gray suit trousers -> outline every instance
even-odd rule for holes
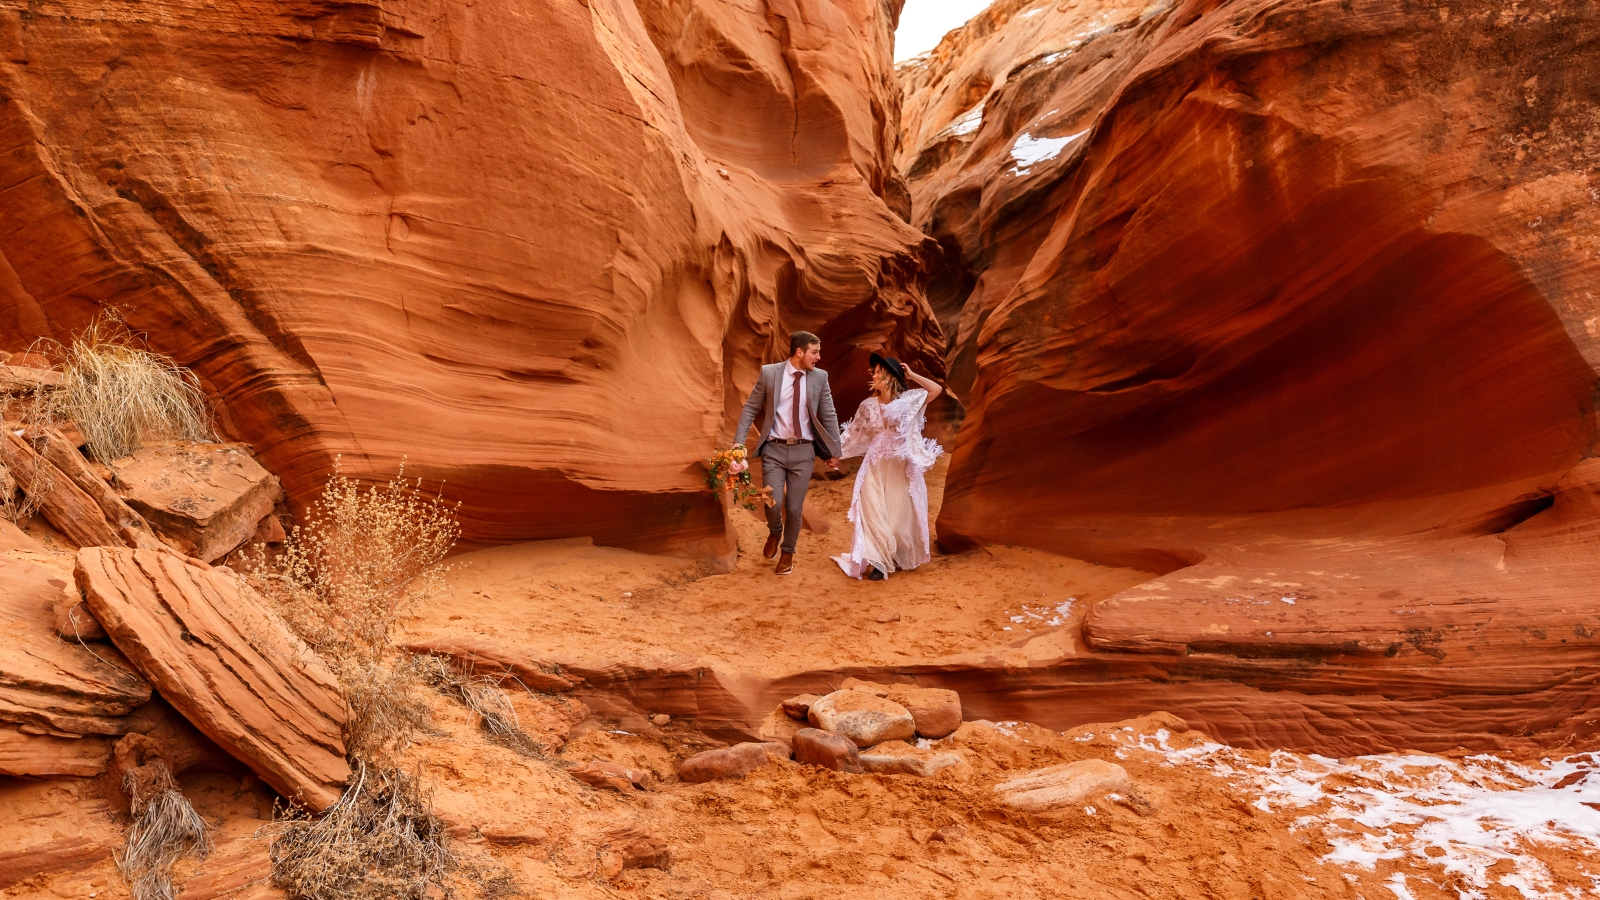
[[[803,504],[816,459],[813,444],[809,442],[790,445],[777,441],[770,441],[762,448],[763,476],[766,486],[771,487],[775,505],[767,508],[766,512],[770,533],[783,535],[781,547],[783,552],[794,553],[802,523]]]

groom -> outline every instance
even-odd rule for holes
[[[790,356],[787,361],[763,366],[759,378],[742,410],[735,437],[739,447],[758,415],[765,409],[756,456],[762,459],[764,480],[777,504],[766,509],[770,533],[762,554],[770,560],[781,549],[775,571],[779,575],[791,575],[806,493],[816,458],[826,459],[829,469],[839,469],[840,434],[827,373],[816,367],[820,357],[820,337],[799,330],[790,336]]]

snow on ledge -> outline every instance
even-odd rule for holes
[[[1029,131],[1019,136],[1013,145],[1011,153],[1013,160],[1011,171],[1020,176],[1029,174],[1033,166],[1057,157],[1065,148],[1087,135],[1089,129],[1061,138],[1043,137],[1033,137]]]

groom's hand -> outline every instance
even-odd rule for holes
[[[839,471],[840,462],[839,458],[829,458],[826,462],[827,467],[835,471]]]

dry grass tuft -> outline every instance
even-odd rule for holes
[[[64,387],[51,395],[61,415],[77,424],[95,458],[104,463],[134,453],[148,440],[216,441],[204,393],[194,373],[140,346],[135,336],[112,315],[96,320],[66,348],[63,354]]]
[[[372,768],[358,761],[351,782],[341,799],[318,818],[291,811],[289,817],[270,827],[278,833],[269,850],[273,868],[272,882],[294,900],[422,900],[433,890],[448,897],[447,876],[458,864],[449,848],[444,824],[432,814],[431,799],[422,792],[415,778],[398,769]]]
[[[279,555],[269,563],[263,547],[245,563],[256,571],[265,592],[294,631],[334,667],[353,712],[346,744],[351,756],[378,763],[406,748],[411,734],[427,727],[428,709],[418,694],[420,674],[410,656],[395,652],[393,637],[398,621],[411,609],[430,600],[442,587],[442,562],[460,534],[455,507],[422,493],[420,482],[407,482],[402,471],[385,485],[364,485],[335,471],[321,497],[308,509],[305,524],[291,530]]]
[[[134,821],[128,833],[125,849],[116,857],[117,867],[128,884],[134,900],[173,900],[172,866],[185,856],[203,860],[212,850],[212,843],[204,821],[181,793],[166,764],[158,759],[143,766],[130,769],[125,773],[123,787],[131,798]]]
[[[541,758],[545,748],[522,730],[517,712],[501,686],[504,680],[485,675],[473,675],[460,673],[448,660],[438,656],[424,656],[417,659],[424,680],[441,692],[459,701],[467,708],[491,742],[504,746],[530,758]]]

